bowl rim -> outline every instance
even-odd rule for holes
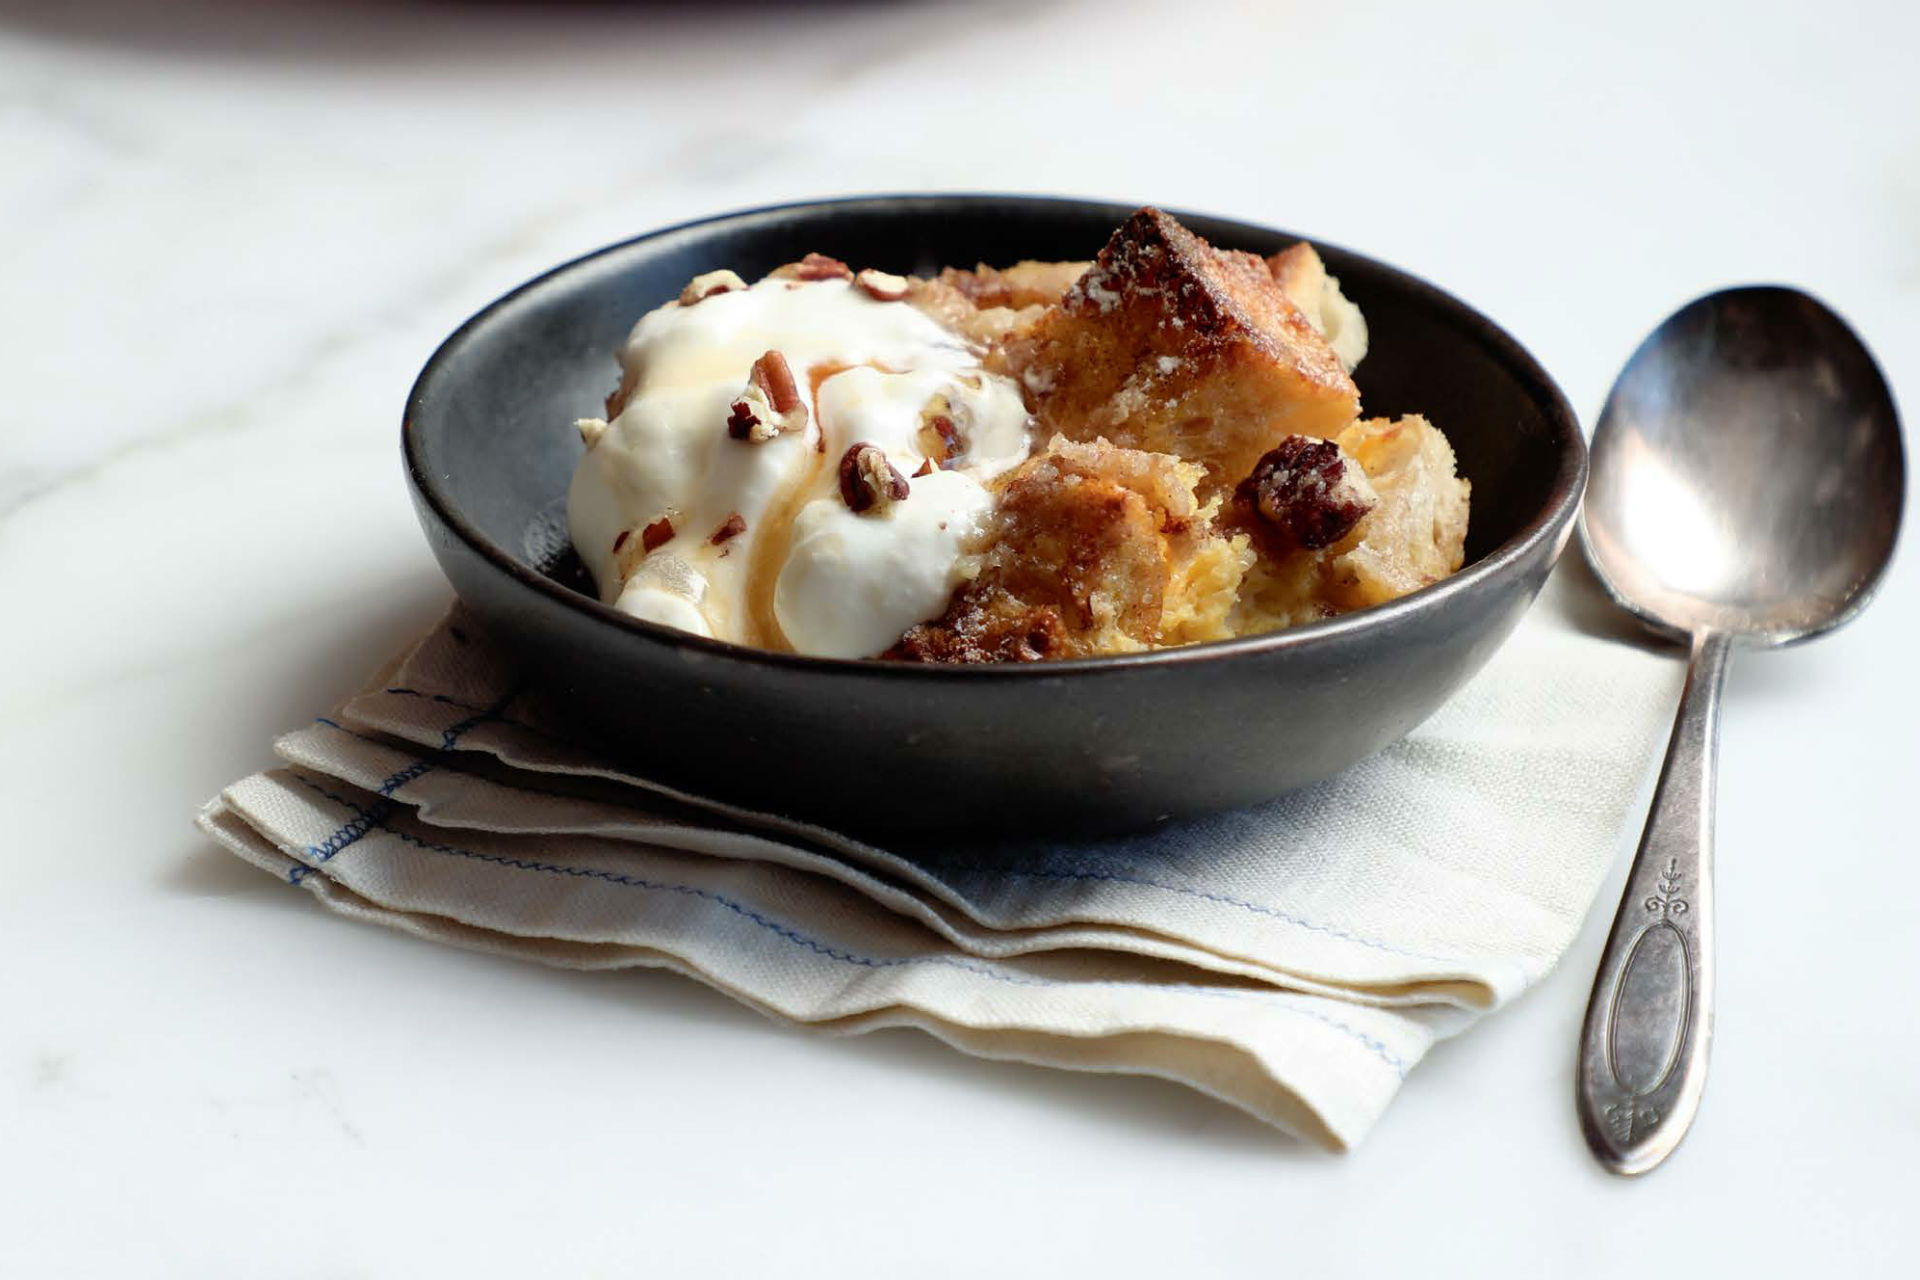
[[[1279,631],[1138,652],[1026,663],[943,664],[874,658],[844,659],[774,651],[701,636],[629,616],[531,568],[474,527],[423,462],[414,423],[457,353],[502,310],[582,267],[639,245],[726,224],[746,224],[800,212],[827,213],[865,208],[877,212],[923,212],[936,208],[977,207],[1003,211],[1053,207],[1111,211],[1115,227],[1140,206],[1123,202],[1050,195],[904,192],[800,200],[712,214],[659,228],[579,254],[506,291],[474,312],[435,348],[410,387],[402,420],[402,453],[409,484],[439,522],[471,550],[526,588],[638,638],[754,666],[854,677],[918,681],[975,680],[1037,680],[1213,662],[1259,654],[1321,651],[1338,645],[1356,633],[1385,630],[1442,612],[1459,597],[1481,594],[1505,572],[1569,530],[1588,477],[1588,454],[1577,416],[1557,383],[1515,338],[1481,311],[1421,277],[1330,241],[1263,224],[1183,209],[1167,210],[1178,219],[1305,240],[1381,270],[1421,302],[1466,319],[1489,351],[1543,406],[1560,456],[1546,502],[1519,530],[1478,559],[1443,579],[1389,602]]]

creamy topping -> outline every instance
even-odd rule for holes
[[[614,421],[580,423],[588,448],[570,485],[569,518],[574,544],[608,604],[638,617],[726,641],[832,657],[872,657],[914,624],[938,615],[965,575],[961,548],[991,504],[983,483],[1020,462],[1029,451],[1029,418],[1013,383],[981,369],[975,353],[934,320],[904,302],[880,300],[846,281],[771,280],[657,309],[640,320],[619,356],[632,393]],[[771,350],[783,354],[806,409],[804,425],[760,439],[737,439],[728,429],[756,361]],[[908,497],[860,515],[840,495],[837,465],[851,445],[874,444],[909,483]]]
[[[880,518],[854,516],[837,497],[809,502],[795,520],[791,552],[776,585],[775,612],[783,631],[796,651],[838,657],[872,656],[891,646],[909,626],[941,614],[960,579],[956,571],[965,537],[976,531],[992,500],[978,480],[955,471],[938,471],[909,481],[911,494]]]

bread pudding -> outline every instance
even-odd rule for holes
[[[587,446],[568,495],[573,542],[607,603],[637,617],[735,643],[821,656],[949,663],[1028,661],[1118,654],[1268,632],[1398,598],[1461,566],[1470,494],[1445,435],[1423,417],[1365,418],[1351,374],[1367,353],[1366,321],[1308,243],[1267,258],[1213,247],[1168,215],[1149,207],[1133,214],[1091,261],[949,268],[927,278],[895,276],[812,254],[751,284],[724,269],[696,277],[676,300],[642,317],[620,354],[623,376],[604,417],[576,424]]]

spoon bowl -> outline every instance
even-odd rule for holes
[[[1731,633],[1745,644],[1782,644],[1809,638],[1848,620],[1865,604],[1891,556],[1903,506],[1904,468],[1897,416],[1889,390],[1871,355],[1839,317],[1810,296],[1786,287],[1735,288],[1700,299],[1673,315],[1640,346],[1614,386],[1594,435],[1591,476],[1580,526],[1587,554],[1610,594],[1650,626],[1672,636],[1710,630]]]
[[[1708,295],[1671,316],[1642,344],[1621,373],[1596,427],[1591,446],[1591,480],[1579,529],[1587,554],[1609,595],[1655,630],[1690,641],[1691,667],[1646,827],[1597,973],[1583,1028],[1576,1086],[1582,1128],[1595,1155],[1616,1174],[1641,1174],[1665,1160],[1688,1130],[1704,1089],[1713,1018],[1713,797],[1719,697],[1731,645],[1775,646],[1811,638],[1856,616],[1881,580],[1895,545],[1904,505],[1905,465],[1898,418],[1887,384],[1865,347],[1840,317],[1804,293],[1781,287],[1747,287]]]

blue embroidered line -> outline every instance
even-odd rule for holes
[[[515,869],[574,878],[594,879],[630,888],[681,895],[709,901],[795,945],[840,962],[871,969],[885,969],[915,965],[932,965],[956,969],[1011,985],[1038,987],[1119,987],[1173,991],[1209,998],[1250,999],[1266,1002],[1270,1007],[1315,1020],[1353,1037],[1404,1079],[1408,1064],[1381,1041],[1340,1020],[1312,1009],[1279,1002],[1286,993],[1216,989],[1187,984],[1151,984],[1121,980],[1055,980],[1009,973],[980,964],[945,956],[873,957],[830,946],[730,898],[699,887],[647,879],[596,868],[566,866],[534,860],[482,853],[446,844],[430,842],[387,824],[377,805],[364,808],[301,776],[301,784],[358,815],[354,822],[362,821],[424,851]]]
[[[388,796],[406,783],[428,772],[434,767],[433,763],[425,759],[420,759],[391,775],[381,783],[377,789],[377,794]]]
[[[443,756],[454,749],[462,736],[483,722],[500,718],[499,714],[520,692],[515,685],[491,708],[476,709],[476,713],[442,731],[440,748],[430,756],[419,759],[385,778],[375,791],[379,802],[365,809],[349,804],[358,816],[339,827],[322,842],[308,847],[307,853],[313,865],[297,865],[288,871],[289,884],[299,885],[316,866],[323,864],[365,836],[369,830],[382,825],[395,806],[390,798],[400,787],[432,770]],[[316,717],[316,721],[340,730],[338,723],[324,717]]]
[[[431,693],[407,687],[396,686],[383,689],[384,694],[411,697],[429,701],[442,705],[483,714],[491,721],[529,732],[551,741],[564,742],[561,738],[528,722],[497,714],[488,714],[488,709],[479,705],[455,699],[443,694]]]
[[[338,828],[324,841],[307,849],[308,855],[317,863],[325,863],[339,852],[357,841],[380,822],[391,807],[386,801],[372,808],[359,811],[359,816]],[[298,878],[293,878],[293,883],[298,883]]]
[[[1065,869],[1038,869],[1003,866],[940,856],[916,854],[912,860],[956,871],[995,875],[1064,880],[1102,881],[1147,887],[1234,907],[1273,918],[1298,927],[1394,954],[1441,963],[1462,964],[1461,959],[1405,949],[1333,926],[1302,918],[1277,908],[1232,896],[1119,872]]]
[[[1469,962],[1461,957],[1429,953],[1400,947],[1335,926],[1314,921],[1262,903],[1136,875],[1109,871],[1014,868],[918,853],[906,860],[962,872],[1063,880],[1102,881],[1155,889],[1233,907],[1272,918],[1294,926],[1382,952],[1435,963],[1469,967]],[[484,710],[475,704],[404,686],[384,688],[386,694],[417,698],[465,710]],[[551,740],[560,740],[533,725],[496,715],[490,718]],[[1524,980],[1532,976],[1523,966],[1518,966]]]

